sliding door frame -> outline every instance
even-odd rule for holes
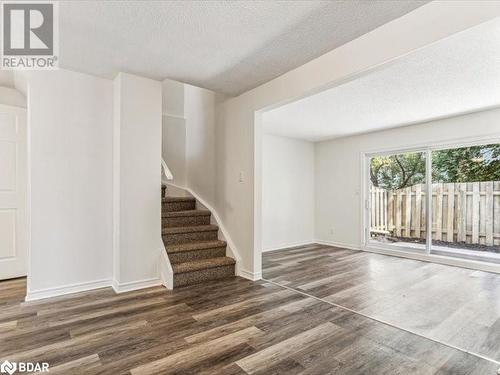
[[[493,134],[474,138],[463,138],[442,142],[435,142],[404,147],[372,150],[361,153],[361,187],[360,202],[362,223],[361,234],[361,250],[366,251],[414,259],[492,272],[500,273],[500,264],[480,260],[480,256],[469,259],[445,255],[432,254],[432,226],[433,222],[432,197],[432,152],[438,150],[485,145],[489,144],[500,143],[500,133]],[[426,156],[426,197],[425,201],[426,207],[426,243],[425,252],[417,251],[401,246],[370,243],[370,223],[371,219],[370,210],[371,203],[369,190],[370,186],[370,159],[375,156],[385,156],[413,152],[423,152]]]
[[[428,148],[425,152],[426,158],[426,221],[426,247],[425,251],[427,255],[431,255],[432,239],[433,213],[432,200],[432,150]]]

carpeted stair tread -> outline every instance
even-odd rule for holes
[[[175,264],[172,264],[174,274],[184,273],[197,271],[226,266],[230,266],[235,264],[235,259],[228,257],[219,257],[217,258],[205,259],[197,260]]]
[[[164,212],[162,213],[162,217],[177,217],[198,216],[210,216],[211,212],[207,210],[185,210],[181,211],[170,211]]]
[[[187,202],[194,202],[196,201],[194,197],[176,197],[168,196],[164,198],[162,198],[162,202],[165,203]]]
[[[213,240],[211,241],[200,241],[166,246],[166,250],[168,254],[183,252],[208,249],[223,247],[227,245],[225,241],[217,240]]]
[[[206,209],[197,209],[197,202],[195,198],[190,196],[169,196],[166,189],[162,189],[161,209],[162,237],[168,257],[174,273],[173,278],[173,288],[226,278],[235,277],[235,260],[226,256],[227,242],[218,239],[219,229],[218,225],[211,225],[211,212]]]
[[[163,235],[177,234],[182,233],[188,233],[207,232],[219,230],[217,225],[198,225],[196,226],[175,227],[171,227],[163,228],[162,231]]]

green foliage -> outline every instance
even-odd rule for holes
[[[494,181],[500,180],[500,143],[491,145],[477,146],[436,151],[432,152],[432,163],[433,167],[432,174],[433,182],[442,182],[446,183],[459,182]],[[399,189],[421,183],[425,183],[425,154],[420,152],[395,155],[375,157],[371,159],[370,174],[371,182],[375,186],[387,189]]]
[[[407,153],[403,154],[379,157],[375,157],[371,159],[370,177],[373,185],[379,187],[386,189],[398,189],[416,184],[425,182],[425,153]]]
[[[491,145],[470,147],[437,151],[432,153],[433,171],[433,181],[440,182],[467,182],[490,181],[496,181],[500,180],[500,144],[493,144]]]

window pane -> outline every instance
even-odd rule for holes
[[[375,244],[383,244],[389,246],[402,247],[409,250],[425,252],[426,234],[426,191],[425,170],[426,166],[425,153],[421,152],[413,152],[387,156],[378,156],[370,158],[370,243]]]
[[[469,258],[480,256],[493,259],[500,251],[500,144],[495,144],[441,150],[432,152],[433,200],[433,236],[432,247],[433,253],[441,253]]]

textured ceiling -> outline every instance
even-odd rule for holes
[[[500,18],[454,35],[409,55],[392,64],[347,83],[265,113],[263,119],[265,132],[314,141],[373,131],[476,110],[489,107],[500,105]]]
[[[67,68],[113,79],[118,70],[159,79],[169,78],[232,95],[236,95],[262,84],[392,20],[405,14],[428,1],[399,0],[289,1],[60,1],[60,67]]]

